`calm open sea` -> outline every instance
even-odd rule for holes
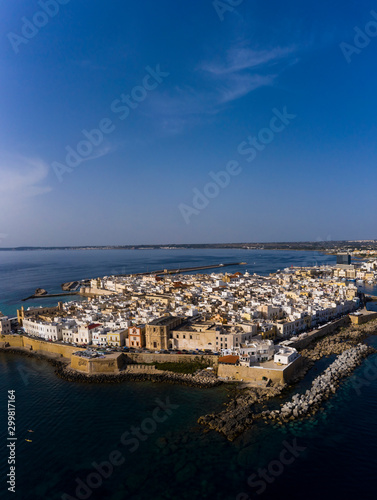
[[[225,387],[203,390],[171,385],[147,383],[112,385],[87,385],[70,383],[56,377],[51,367],[45,363],[16,355],[0,354],[1,421],[0,438],[2,445],[0,498],[18,498],[23,500],[89,498],[96,500],[198,499],[244,500],[248,498],[313,499],[374,499],[377,440],[377,380],[373,369],[377,364],[377,354],[369,357],[315,418],[286,427],[274,427],[257,424],[232,444],[213,432],[205,433],[196,423],[199,415],[220,410],[229,392]],[[60,283],[74,279],[168,267],[238,261],[249,262],[242,270],[264,274],[292,265],[307,265],[334,261],[334,257],[306,252],[269,252],[210,250],[183,250],[179,251],[90,251],[0,252],[0,310],[13,315],[21,298],[33,292],[36,287],[45,287],[49,292],[58,291]],[[7,439],[6,414],[7,390],[16,390],[16,494],[7,492]],[[321,366],[312,369],[299,387],[303,391]],[[167,411],[156,410],[162,403],[170,405]],[[371,337],[369,342],[377,348],[377,337]],[[110,456],[113,462],[112,470],[107,466]]]

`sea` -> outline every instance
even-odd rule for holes
[[[377,401],[377,355],[373,354],[343,383],[338,391],[315,417],[286,425],[274,425],[257,422],[232,443],[213,431],[208,432],[196,422],[201,415],[221,411],[234,390],[232,385],[208,389],[199,389],[160,383],[85,384],[68,382],[55,376],[53,368],[45,362],[11,354],[0,354],[0,408],[1,472],[0,497],[26,500],[55,499],[131,500],[206,499],[232,500],[265,499],[371,499],[376,497]],[[246,250],[181,250],[0,251],[0,310],[11,317],[21,305],[56,304],[56,299],[43,299],[22,303],[21,299],[32,294],[38,286],[51,293],[58,292],[62,282],[107,275],[245,261],[248,265],[206,272],[247,272],[265,275],[285,267],[335,263],[335,257],[315,252]],[[333,361],[332,357],[318,362],[299,384],[282,397],[268,403],[276,406],[296,392],[304,392],[316,376]],[[15,435],[10,436],[7,425],[8,399],[13,393],[15,414]],[[15,493],[9,491],[10,467],[15,467]],[[371,336],[367,342],[377,348],[377,336]],[[377,295],[375,287],[368,285],[364,291]]]

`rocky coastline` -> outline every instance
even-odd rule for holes
[[[377,320],[364,325],[344,327],[325,337],[314,341],[307,347],[299,352],[303,359],[303,367],[290,386],[281,384],[268,387],[253,387],[245,389],[230,384],[230,397],[224,410],[216,414],[202,415],[197,422],[209,431],[214,430],[224,435],[231,442],[261,418],[268,423],[278,422],[283,423],[312,415],[320,408],[324,401],[334,394],[344,378],[350,375],[366,356],[376,351],[361,342],[368,336],[377,333]],[[44,360],[54,366],[56,375],[70,382],[83,383],[91,383],[154,382],[179,384],[192,387],[209,388],[223,384],[212,371],[202,370],[193,375],[163,371],[159,373],[155,371],[129,372],[125,369],[115,374],[84,374],[71,369],[68,360],[58,359],[45,353],[30,351],[21,348],[5,347],[0,348],[0,352],[20,354],[31,358]],[[310,390],[303,395],[295,394],[289,402],[283,404],[279,410],[262,410],[257,406],[264,405],[271,398],[283,397],[285,393],[311,369],[318,360],[337,354],[336,360],[321,374],[315,379]]]
[[[359,344],[341,353],[336,359],[322,374],[315,378],[310,389],[303,394],[295,394],[290,401],[282,405],[280,410],[268,411],[263,412],[259,415],[265,419],[277,420],[283,423],[300,418],[314,415],[318,410],[323,402],[330,398],[337,390],[342,380],[346,377],[352,374],[355,368],[360,365],[365,357],[377,350],[364,344]]]
[[[55,374],[59,377],[70,382],[81,383],[107,383],[112,384],[126,382],[154,382],[178,384],[198,388],[211,388],[223,384],[212,371],[200,370],[193,375],[189,374],[183,374],[165,371],[157,372],[143,372],[137,373],[124,370],[114,374],[88,374],[77,372],[69,367],[69,361],[64,361],[40,352],[30,351],[22,348],[8,347],[0,348],[0,352],[22,355],[27,357],[46,361],[55,368]]]
[[[258,412],[255,406],[266,403],[270,399],[276,397],[282,397],[284,393],[305,376],[308,371],[314,366],[316,361],[334,354],[340,356],[344,353],[349,352],[335,364],[329,372],[324,371],[325,378],[319,380],[315,390],[321,388],[320,394],[315,394],[314,398],[317,397],[316,404],[309,405],[314,414],[323,402],[334,394],[339,386],[342,379],[351,374],[364,358],[376,350],[361,343],[368,335],[377,334],[377,321],[375,320],[367,324],[358,326],[352,325],[344,327],[325,337],[314,341],[306,348],[300,351],[303,361],[302,367],[290,385],[276,385],[266,389],[253,388],[240,390],[236,390],[222,412],[202,416],[198,419],[198,423],[206,427],[208,431],[214,430],[224,435],[228,440],[233,441],[257,420],[263,418],[266,422],[276,420],[287,422],[287,418],[277,418],[282,415],[278,409],[276,413],[267,411]],[[308,416],[301,409],[300,405],[297,409],[295,404],[301,405],[301,397],[297,395],[296,399],[289,408],[292,412],[285,411],[286,416],[292,419]],[[333,383],[327,389],[328,376]],[[295,407],[297,410],[294,416],[293,411]]]
[[[198,419],[198,423],[204,426],[209,430],[214,430],[224,435],[231,442],[252,425],[256,417],[254,410],[254,405],[263,403],[271,398],[279,396],[288,385],[276,385],[269,388],[251,388],[240,391],[236,389],[235,394],[226,405],[226,409],[217,414],[209,414],[202,416]]]

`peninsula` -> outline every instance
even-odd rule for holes
[[[236,384],[247,388],[223,414],[202,417],[200,423],[223,433],[232,440],[256,418],[282,420],[300,418],[314,411],[335,391],[341,380],[374,350],[361,343],[367,334],[376,331],[377,313],[365,310],[366,297],[358,289],[354,278],[375,280],[377,276],[377,261],[354,264],[339,264],[335,266],[291,267],[267,276],[252,275],[247,272],[175,275],[164,270],[133,275],[100,277],[86,281],[81,288],[79,282],[72,282],[87,301],[60,303],[56,307],[22,308],[18,311],[18,334],[11,333],[12,321],[6,317],[1,317],[1,349],[12,352],[16,349],[28,355],[43,354],[54,364],[58,375],[70,380],[89,382],[119,382],[125,380],[152,380],[204,387],[211,387],[221,383]],[[313,365],[313,361],[336,353],[340,357],[304,398],[299,396],[278,411],[255,414],[252,406],[279,394],[305,374]],[[326,380],[331,382],[328,390]]]

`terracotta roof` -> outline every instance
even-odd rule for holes
[[[232,355],[228,355],[228,356],[219,357],[218,361],[219,363],[228,364],[236,364],[239,360],[239,356]]]
[[[97,327],[102,326],[101,324],[90,324],[89,326],[88,324],[88,329],[91,330]]]

